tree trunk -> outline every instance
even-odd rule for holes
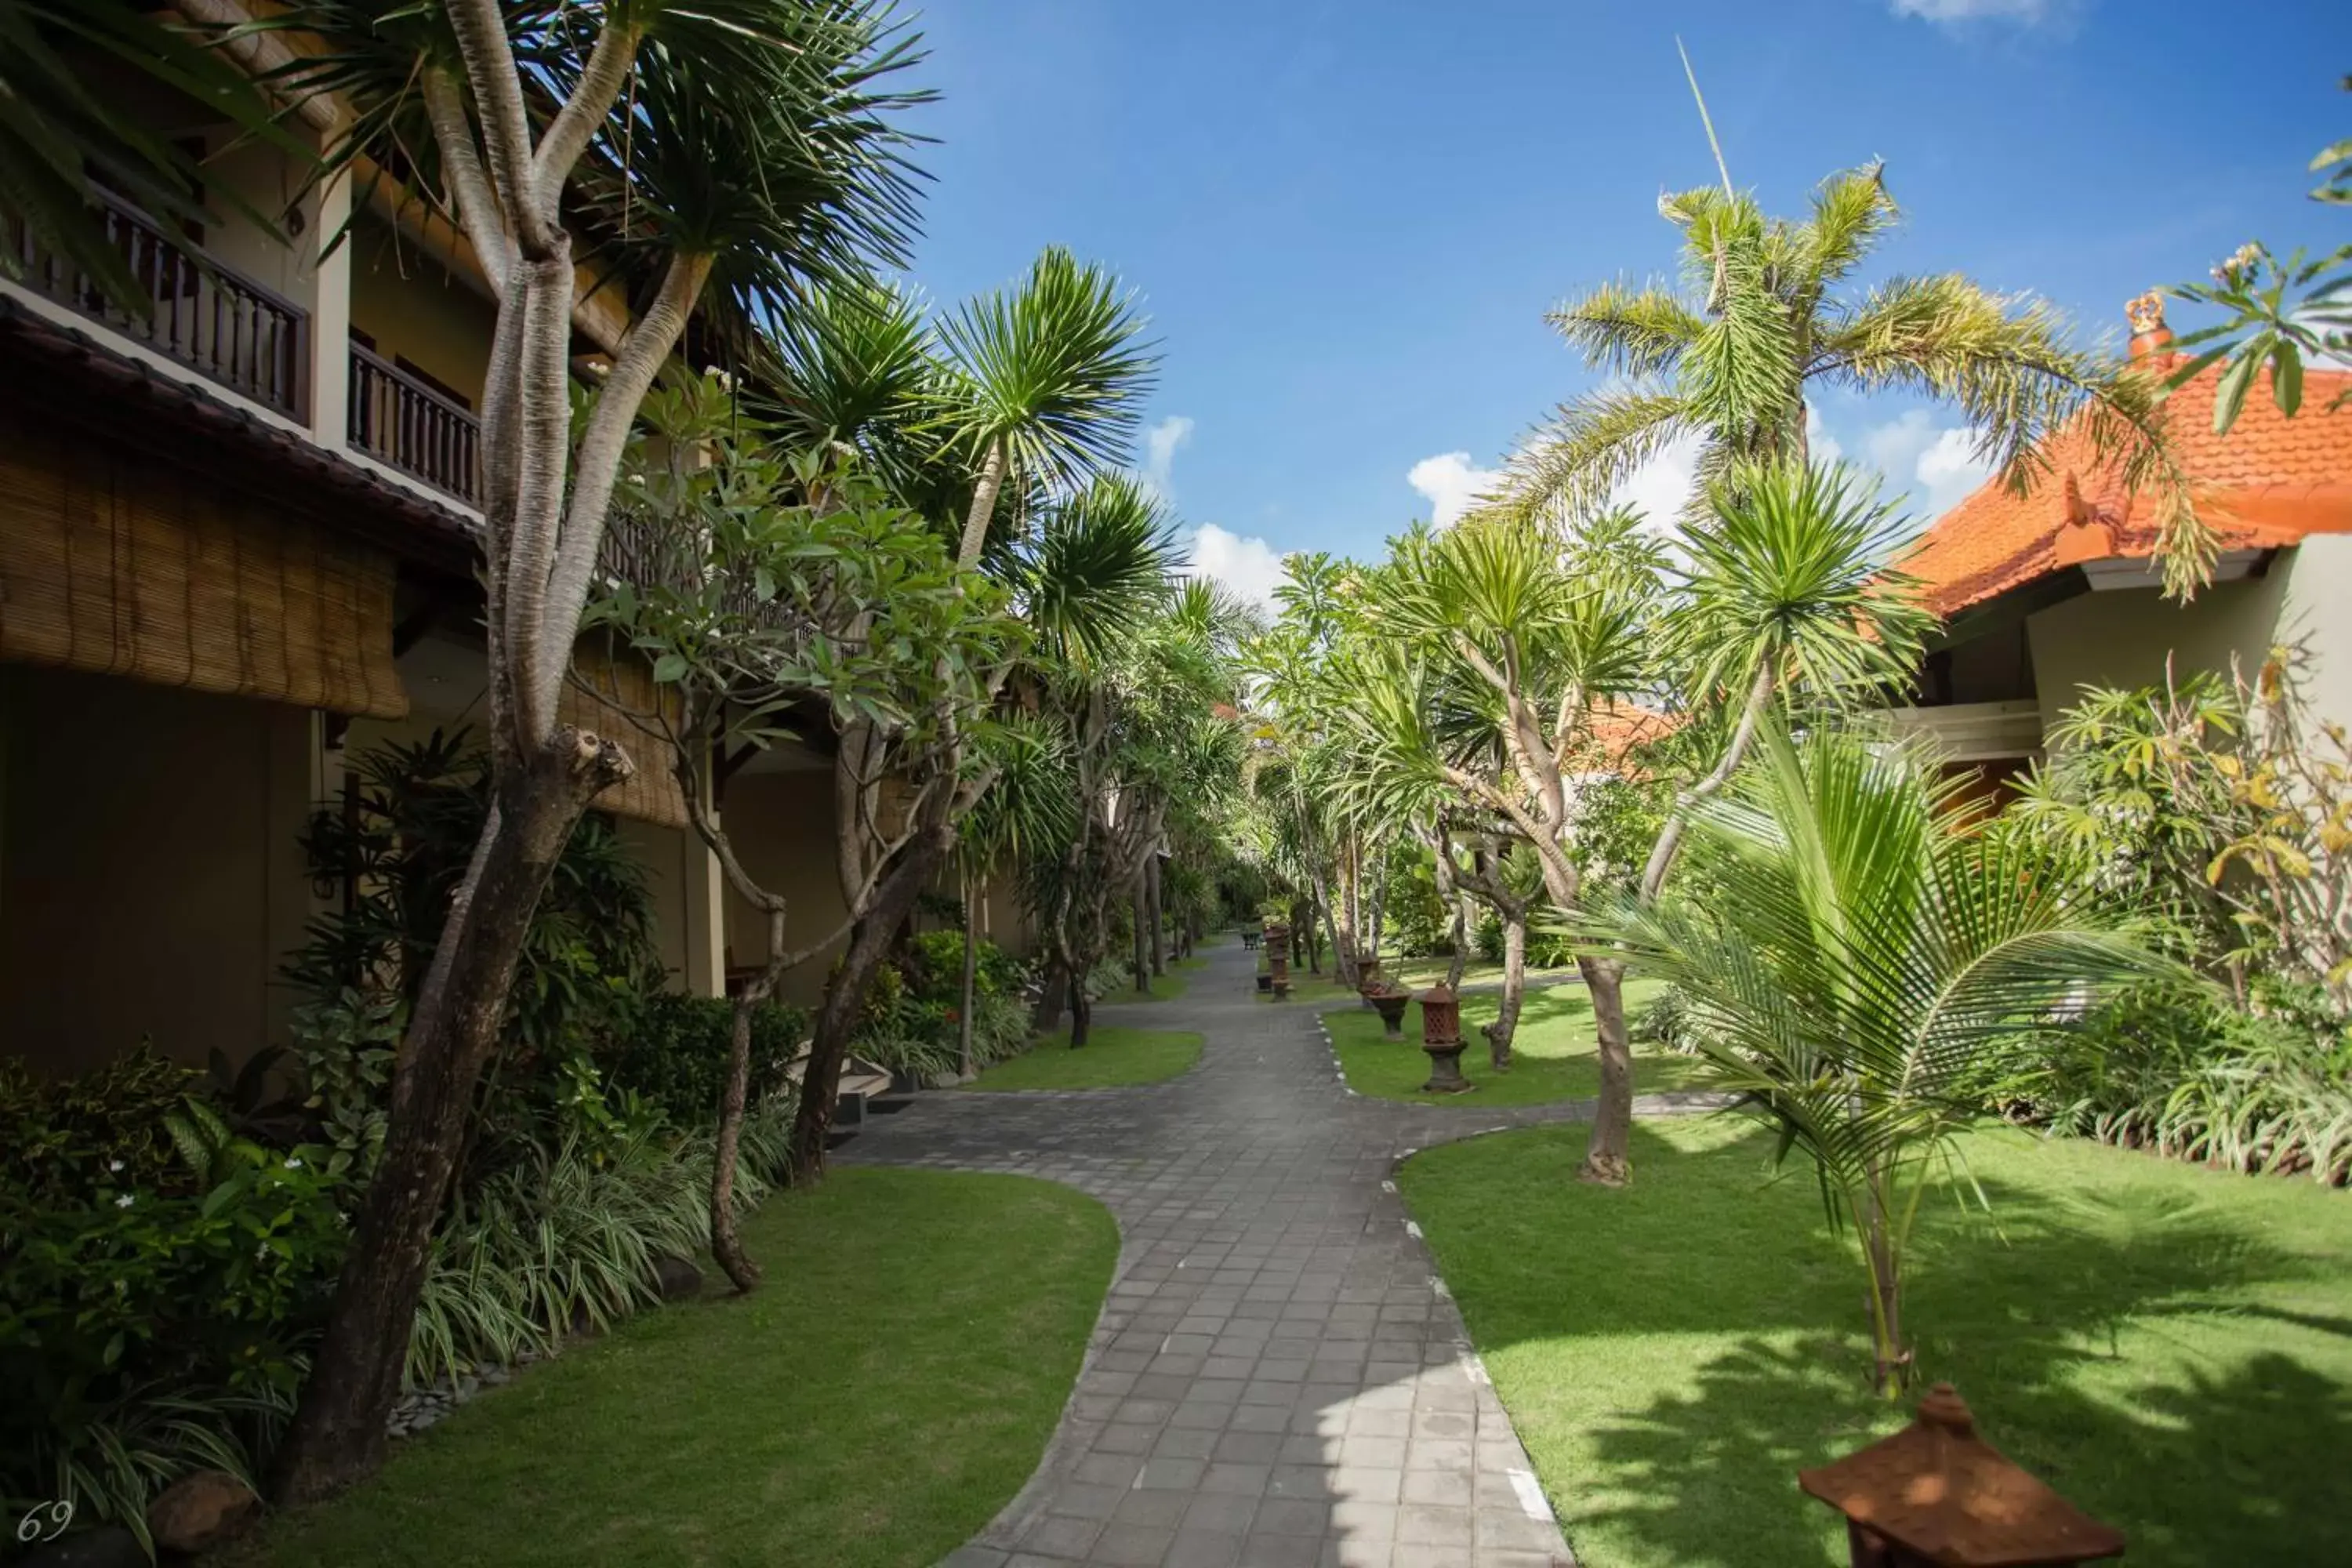
[[[1580,1179],[1606,1185],[1622,1185],[1631,1180],[1630,1131],[1633,1116],[1633,1089],[1631,1054],[1622,1003],[1622,963],[1620,960],[1588,956],[1578,960],[1593,1011],[1597,1036],[1601,1084],[1588,1153],[1580,1173]]]
[[[974,1010],[976,987],[978,888],[968,877],[965,880],[963,954],[961,979],[959,1021],[959,1075],[967,1081],[975,1075],[974,1048]]]
[[[1090,1030],[1092,1002],[1083,984],[1073,984],[1070,995],[1071,1024],[1068,1047],[1075,1049],[1087,1045]]]
[[[452,904],[394,1066],[384,1140],[374,1178],[360,1205],[333,1306],[299,1405],[275,1460],[275,1492],[281,1503],[299,1504],[320,1500],[374,1471],[383,1460],[387,1416],[397,1395],[433,1235],[449,1189],[476,1080],[497,1047],[519,959],[535,908],[563,847],[595,794],[630,775],[632,767],[618,745],[564,725],[537,752],[514,762],[496,787],[493,808]]]
[[[862,914],[851,929],[850,939],[821,1003],[814,1028],[810,1058],[803,1074],[788,1155],[788,1180],[794,1185],[811,1184],[824,1177],[842,1068],[872,975],[892,946],[898,926],[935,876],[945,853],[945,835],[919,837],[901,850],[899,862],[884,875]]]
[[[1060,958],[1049,958],[1038,1001],[1033,1014],[1032,1028],[1034,1033],[1051,1033],[1058,1026],[1071,989],[1069,967]]]
[[[1146,861],[1146,891],[1150,921],[1150,950],[1152,974],[1158,975],[1165,973],[1166,956],[1163,925],[1162,893],[1162,877],[1158,856],[1154,853]]]
[[[1503,988],[1497,1018],[1481,1028],[1489,1042],[1490,1064],[1496,1071],[1507,1071],[1512,1064],[1512,1051],[1516,1029],[1523,1004],[1525,984],[1527,921],[1524,911],[1506,915],[1504,923],[1505,949]]]
[[[750,1293],[759,1283],[760,1270],[742,1247],[736,1226],[734,1195],[737,1159],[746,1110],[753,1013],[767,995],[768,985],[746,986],[733,1000],[729,1073],[722,1097],[715,1147],[710,1203],[711,1253],[739,1293]],[[772,952],[770,970],[760,978],[766,983],[779,973]]]
[[[1132,919],[1133,933],[1131,963],[1135,989],[1139,995],[1148,997],[1150,994],[1150,979],[1154,967],[1147,952],[1150,935],[1146,889],[1143,881],[1139,879],[1132,900]]]
[[[1453,950],[1445,980],[1446,987],[1458,993],[1466,964],[1473,928],[1472,901],[1470,895],[1463,893],[1455,897],[1453,927]]]
[[[959,564],[967,570],[976,567],[981,558],[1006,472],[1007,456],[1004,441],[1000,437],[990,442],[975,481],[975,489],[959,549]]]
[[[1871,1281],[1870,1305],[1873,1324],[1874,1388],[1882,1396],[1892,1398],[1908,1383],[1911,1358],[1903,1342],[1900,1310],[1900,1270],[1884,1209],[1874,1184],[1866,1186],[1862,1196],[1861,1237]]]

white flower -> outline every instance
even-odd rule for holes
[[[284,1163],[284,1169],[290,1171],[301,1169],[302,1163],[299,1156],[289,1156]]]
[[[121,1173],[124,1168],[124,1162],[119,1159],[109,1161],[108,1170],[111,1173]]]
[[[115,1200],[117,1208],[126,1209],[133,1205],[134,1199],[131,1194],[123,1194]]]

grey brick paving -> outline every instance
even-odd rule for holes
[[[1231,945],[1213,949],[1176,1003],[1097,1008],[1100,1022],[1201,1030],[1207,1044],[1194,1071],[1158,1086],[1076,1092],[935,1094],[872,1124],[836,1156],[841,1161],[1013,1173],[1063,1182],[1099,1198],[1120,1223],[1122,1254],[1078,1380],[1047,1453],[1029,1484],[980,1536],[945,1560],[949,1568],[1035,1568],[1079,1563],[1170,1568],[1559,1568],[1573,1563],[1521,1447],[1390,1177],[1410,1151],[1488,1130],[1589,1117],[1585,1103],[1483,1112],[1473,1103],[1431,1109],[1349,1094],[1312,1010],[1255,1001],[1255,955]],[[1700,1097],[1655,1096],[1640,1108],[1653,1113],[1693,1106]]]

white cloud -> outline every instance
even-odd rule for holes
[[[1642,514],[1651,531],[1669,532],[1676,531],[1696,480],[1704,439],[1694,434],[1677,438],[1612,490],[1609,500],[1612,506],[1630,507]]]
[[[1817,408],[1809,403],[1806,407],[1807,454],[1813,462],[1834,463],[1843,456],[1843,447],[1826,429]]]
[[[1271,608],[1275,590],[1286,576],[1282,555],[1262,538],[1240,535],[1210,522],[1200,527],[1192,534],[1190,558],[1183,574],[1213,579],[1255,604]]]
[[[1172,466],[1177,452],[1189,443],[1196,423],[1191,416],[1171,416],[1150,427],[1145,434],[1146,462],[1139,477],[1143,484],[1164,502],[1173,503]]]
[[[1503,477],[1501,470],[1475,467],[1467,451],[1454,451],[1425,458],[1413,465],[1406,476],[1409,484],[1431,502],[1433,522],[1438,529],[1451,525],[1496,486]]]
[[[2049,18],[2057,8],[2057,0],[1892,0],[1892,9],[1897,16],[1912,16],[1948,26],[1995,21],[2011,22],[2022,26],[2033,26]]]
[[[1863,444],[1869,463],[1885,473],[1892,489],[1908,491],[1914,505],[1930,521],[1958,503],[1991,475],[1993,464],[1975,453],[1976,434],[1964,426],[1938,427],[1927,410],[1914,409],[1866,433]]]

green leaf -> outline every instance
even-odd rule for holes
[[[2273,378],[2273,394],[2276,405],[2283,416],[2292,418],[2297,412],[2301,403],[2303,385],[2303,365],[2299,348],[2291,341],[2282,338],[2273,352],[2271,357]]]
[[[2264,355],[2254,344],[2249,344],[2225,373],[2217,392],[2213,418],[2214,434],[2224,435],[2230,430],[2239,415],[2254,371]]]
[[[653,676],[656,684],[672,684],[683,679],[689,668],[688,659],[681,654],[672,652],[661,655],[655,663]]]

